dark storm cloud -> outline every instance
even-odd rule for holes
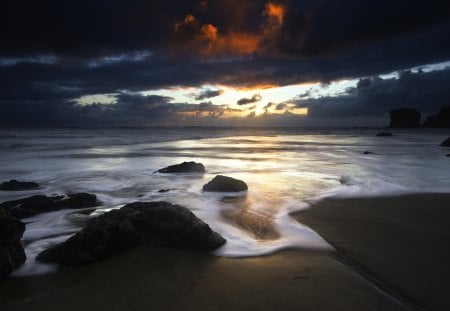
[[[61,126],[89,126],[96,127],[119,126],[147,126],[170,125],[180,125],[184,119],[208,118],[216,118],[233,110],[223,106],[214,105],[210,102],[205,102],[198,104],[169,103],[173,98],[163,96],[131,94],[122,93],[114,96],[115,102],[110,104],[96,103],[81,105],[72,101],[67,102],[58,100],[35,102],[0,102],[0,123],[2,127],[9,126],[18,126],[29,127],[38,126],[42,127]]]
[[[270,102],[266,104],[263,108],[264,109],[268,109],[277,104],[274,104],[276,103]]]
[[[187,44],[195,54],[196,49],[192,41],[203,47],[223,42],[208,35],[212,25],[217,31],[218,38],[225,38],[228,44],[239,46],[234,39],[255,37],[259,40],[257,51],[267,54],[279,53],[297,58],[314,57],[325,54],[332,55],[368,44],[413,33],[448,21],[450,14],[450,5],[448,1],[436,1],[428,2],[399,0],[395,1],[381,0],[377,1],[307,0],[296,1],[290,0],[271,1],[272,5],[280,8],[279,17],[268,9],[269,1],[263,0],[240,1],[236,0],[197,1],[191,0],[165,1],[121,0],[62,1],[47,0],[43,1],[8,1],[2,5],[0,16],[0,28],[2,32],[2,42],[0,54],[7,56],[53,53],[70,57],[83,57],[146,49],[159,50],[171,53],[180,51],[185,55],[188,51],[182,47]],[[182,36],[177,30],[177,25],[183,28]],[[195,40],[199,35],[205,40]],[[232,37],[238,33],[242,36]]]
[[[154,1],[132,0],[96,0],[66,1],[46,0],[44,1],[9,1],[3,3],[0,15],[0,29],[2,29],[2,44],[1,53],[6,55],[17,54],[27,54],[35,52],[50,52],[70,56],[94,55],[162,46],[164,42],[173,32],[173,25],[178,18],[190,12],[197,2],[188,0],[178,1]]]
[[[251,87],[257,85],[284,85],[308,82],[328,83],[333,80],[366,77],[426,64],[450,60],[450,1],[393,1],[283,0],[270,2],[257,0],[167,1],[119,0],[64,1],[46,0],[42,1],[7,1],[0,12],[0,110],[22,116],[31,123],[61,119],[86,123],[89,118],[95,119],[102,113],[109,116],[108,121],[126,119],[126,115],[140,112],[154,120],[181,112],[183,106],[177,105],[175,110],[166,99],[160,97],[158,105],[147,98],[145,104],[132,103],[131,97],[126,102],[121,96],[130,92],[176,87],[197,87],[206,84],[216,84],[240,87]],[[76,99],[82,96],[96,94],[119,94],[117,106],[113,111],[101,103],[88,108],[76,105]],[[214,92],[196,95],[198,100],[208,99]],[[5,124],[15,125],[4,116]],[[336,102],[348,102],[337,96]],[[35,110],[42,113],[28,114]]]
[[[364,78],[360,79],[356,87],[348,89],[346,93],[342,95],[307,99],[300,99],[296,101],[297,107],[308,107],[308,118],[338,118],[342,120],[349,119],[356,117],[383,117],[392,109],[403,107],[415,108],[425,115],[437,113],[440,107],[450,105],[450,68],[438,71],[426,72],[420,71],[416,72],[406,71],[400,73],[399,78],[395,78],[383,79],[379,77]]]
[[[259,94],[255,94],[250,98],[242,98],[237,101],[237,104],[240,105],[245,105],[261,101],[262,99],[261,95]]]
[[[288,106],[288,104],[286,103],[280,103],[276,105],[275,110],[281,111],[279,110],[285,110]]]
[[[197,100],[202,100],[211,98],[219,96],[223,94],[225,92],[222,90],[206,90],[204,91],[194,95],[194,99]]]
[[[115,98],[115,103],[111,104],[93,103],[89,105],[80,105],[73,101],[67,101],[64,99],[57,99],[37,101],[3,102],[0,103],[0,123],[4,126],[14,125],[25,126],[98,126],[125,125],[138,125],[143,123],[146,119],[150,118],[150,122],[153,120],[162,118],[173,111],[174,107],[168,103],[172,98],[152,95],[148,96],[125,94],[118,94]]]
[[[374,42],[383,41],[390,38],[403,36],[447,22],[450,16],[450,3],[446,1],[409,1],[405,0],[391,1],[387,0],[373,1],[305,0],[301,1],[282,1],[286,8],[282,26],[267,44],[272,48],[276,48],[280,53],[296,57],[315,57],[319,55],[331,55],[363,46]]]
[[[62,97],[70,99],[89,94],[114,93],[124,90],[137,91],[180,86],[198,86],[208,83],[216,83],[225,85],[250,87],[261,84],[274,84],[283,85],[306,82],[328,82],[337,79],[376,75],[400,69],[405,69],[418,65],[448,60],[450,53],[450,23],[396,39],[391,39],[384,42],[373,43],[369,46],[360,48],[351,53],[330,57],[299,61],[288,59],[276,59],[255,57],[230,60],[203,61],[181,60],[152,55],[139,60],[130,61],[126,56],[123,61],[104,63],[94,66],[90,65],[95,59],[69,61],[61,59],[52,63],[20,62],[14,65],[0,66],[0,100],[48,100]]]

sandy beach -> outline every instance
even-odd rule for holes
[[[248,258],[223,258],[197,252],[189,252],[157,247],[139,247],[102,261],[81,267],[62,268],[56,273],[33,277],[9,278],[0,282],[0,310],[140,310],[372,310],[402,310],[413,309],[446,310],[450,305],[450,299],[446,294],[450,281],[450,269],[447,264],[450,258],[448,225],[450,218],[448,207],[450,195],[426,194],[387,198],[353,199],[327,199],[315,204],[312,208],[292,215],[299,221],[313,228],[336,248],[337,252],[321,252],[306,250],[287,250],[268,256]]]
[[[1,310],[8,310],[125,310],[308,310],[329,310],[337,308],[351,310],[397,310],[401,308],[397,303],[380,292],[365,280],[329,255],[302,251],[285,251],[271,256],[239,259],[220,258],[205,254],[179,251],[167,248],[137,248],[109,259],[79,268],[63,269],[55,274],[37,277],[20,279],[11,278],[0,283]]]
[[[423,308],[429,310],[448,310],[450,306],[450,297],[448,293],[450,286],[450,233],[449,229],[450,219],[450,194],[417,194],[395,197],[352,199],[327,199],[317,203],[311,209],[292,215],[299,221],[311,227],[336,248],[342,261],[353,267],[377,283],[389,293],[408,302],[414,308]]]

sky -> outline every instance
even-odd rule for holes
[[[388,112],[392,109],[403,107],[415,108],[425,116],[437,113],[440,107],[450,105],[450,1],[424,1],[296,0],[262,1],[256,0],[146,1],[142,0],[14,1],[8,0],[1,3],[0,20],[0,127],[66,127],[165,126],[381,126],[389,124]]]

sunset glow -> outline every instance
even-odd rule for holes
[[[246,310],[264,311],[293,310],[450,310],[450,233],[450,170],[450,1],[388,0],[167,0],[11,1],[2,1],[0,63],[0,311],[11,310],[216,310],[223,311]]]
[[[281,25],[283,22],[284,16],[284,12],[285,10],[283,6],[276,4],[272,2],[268,2],[266,5],[266,10],[265,8],[264,14],[268,16],[268,17],[275,18],[276,22]]]

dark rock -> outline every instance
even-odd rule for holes
[[[447,107],[442,107],[437,115],[428,116],[422,126],[424,127],[433,128],[450,128],[450,106],[445,106]]]
[[[205,171],[203,164],[190,161],[192,162],[184,162],[180,164],[172,165],[159,170],[156,172],[163,173],[204,173]]]
[[[381,137],[388,137],[393,136],[393,134],[388,132],[382,132],[378,133],[374,136]]]
[[[420,127],[421,115],[416,109],[404,108],[398,108],[400,109],[395,109],[390,111],[390,116],[391,120],[390,123],[390,127],[401,128],[416,128]]]
[[[0,208],[0,278],[4,278],[10,274],[24,263],[26,259],[26,256],[20,240],[25,230],[25,224],[13,217],[6,211]]]
[[[92,207],[100,205],[98,204],[96,195],[88,193],[77,193],[75,194],[71,194],[58,201],[59,206],[60,205],[59,209],[74,209]]]
[[[448,147],[450,147],[450,137],[448,138],[441,143],[441,146]]]
[[[9,212],[13,217],[22,218],[30,217],[41,213],[64,209],[73,209],[99,206],[99,204],[95,195],[87,193],[78,193],[65,196],[52,196],[48,197],[44,195],[36,195],[22,199],[4,202],[0,204],[0,208],[2,208]]]
[[[450,154],[447,154],[446,157],[450,157]]]
[[[39,254],[37,260],[45,262],[57,262],[67,265],[78,265],[88,263],[132,247],[138,244],[149,245],[169,246],[182,249],[199,250],[210,250],[218,248],[227,241],[209,228],[209,226],[184,207],[165,202],[137,202],[126,205],[120,209],[111,211],[92,219],[86,227],[64,242]]]
[[[9,180],[11,181],[1,183],[0,186],[0,190],[9,191],[17,191],[33,189],[40,187],[40,185],[34,182],[19,181],[15,180]]]
[[[215,178],[203,186],[203,191],[218,192],[235,192],[244,191],[248,190],[248,187],[245,182],[244,182],[240,180],[225,176],[220,175],[218,175],[214,177]]]
[[[364,155],[375,154],[372,152],[368,151],[364,151],[363,153]]]
[[[161,193],[165,193],[170,191],[170,189],[161,189],[157,192]]]

